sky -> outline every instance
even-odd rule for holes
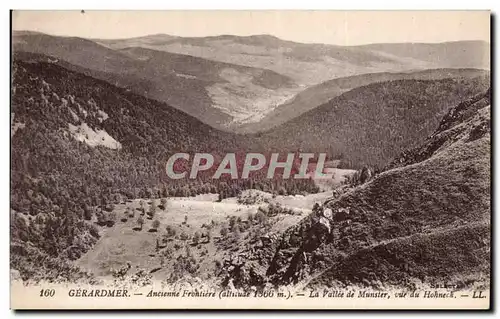
[[[161,33],[186,37],[197,37],[230,34],[243,36],[261,34],[270,34],[286,40],[307,43],[319,43],[343,45],[355,45],[373,43],[418,42],[438,42],[468,40],[490,40],[490,11],[484,11],[283,11],[152,11],[91,11],[87,10],[83,13],[79,11],[14,11],[12,15],[12,30],[31,30],[56,35],[108,39],[127,38]]]

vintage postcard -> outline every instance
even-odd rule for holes
[[[491,248],[490,11],[102,11],[80,10],[76,11],[15,11],[11,12],[10,281],[11,309],[490,309]]]

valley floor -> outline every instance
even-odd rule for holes
[[[273,218],[267,234],[280,233],[297,223],[311,212],[311,208],[316,203],[321,203],[331,195],[331,191],[316,194],[288,196],[276,196],[255,190],[247,190],[238,198],[228,198],[217,203],[218,194],[206,194],[193,197],[169,197],[165,209],[158,208],[153,219],[143,216],[145,223],[140,231],[137,220],[140,215],[140,198],[116,205],[114,210],[118,217],[114,226],[101,228],[101,237],[95,246],[75,263],[86,271],[101,279],[111,279],[114,271],[126,266],[128,261],[133,269],[143,269],[150,273],[154,269],[154,279],[161,280],[168,279],[175,267],[176,258],[186,255],[186,246],[190,250],[200,268],[200,273],[209,279],[214,274],[209,270],[214,268],[216,260],[222,260],[228,252],[220,243],[223,239],[221,233],[222,228],[229,228],[230,218],[237,218],[244,223],[248,221],[249,215],[255,216],[260,207],[266,207],[270,203],[279,205],[284,209],[289,209],[294,214],[280,214]],[[211,225],[211,235],[214,239],[209,242],[203,237],[198,245],[193,244],[193,237],[207,232],[206,225]],[[157,241],[161,241],[167,234],[167,227],[175,229],[176,235],[169,237],[165,247],[157,248]],[[253,235],[252,228],[241,233],[241,240],[237,243],[242,245],[246,238]],[[122,219],[128,206],[136,212],[134,218]],[[156,231],[152,228],[153,220],[158,220],[160,225]],[[240,203],[249,197],[256,203],[248,204]],[[145,199],[146,208],[152,201]],[[169,251],[166,255],[165,250]]]

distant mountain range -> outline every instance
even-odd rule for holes
[[[306,89],[333,79],[377,72],[398,72],[440,68],[468,68],[489,69],[489,43],[478,41],[467,41],[431,44],[383,44],[347,47],[332,45],[295,43],[267,35],[260,35],[244,37],[228,35],[198,38],[183,38],[161,34],[121,40],[84,39],[73,37],[58,37],[34,32],[14,31],[13,36],[13,51],[41,54],[47,56],[56,63],[66,62],[94,77],[101,79],[139,94],[165,102],[218,129],[239,132],[255,132],[271,128],[282,123],[280,119],[291,119],[325,102],[330,95],[309,101],[299,94]],[[351,88],[364,85],[367,81],[352,81]]]
[[[292,78],[299,84],[307,86],[320,83],[330,79],[359,74],[387,71],[396,71],[416,69],[445,68],[489,68],[490,62],[489,44],[482,41],[468,41],[450,42],[430,44],[426,43],[379,44],[358,46],[344,46],[321,44],[307,44],[283,40],[269,35],[240,36],[226,35],[207,37],[184,38],[161,34],[121,40],[93,40],[99,43],[114,49],[119,49],[133,47],[143,47],[157,50],[191,55],[213,60],[253,67],[269,69]]]

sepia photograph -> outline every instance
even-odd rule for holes
[[[10,14],[10,292],[12,309],[439,309],[488,310],[491,306],[491,74],[490,11],[477,11],[189,10],[184,11],[14,10]]]

